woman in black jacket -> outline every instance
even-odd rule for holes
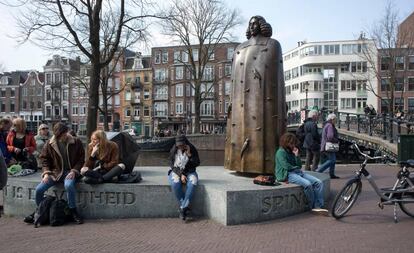
[[[196,172],[196,168],[200,163],[198,153],[196,149],[187,139],[184,135],[176,136],[176,143],[172,148],[170,152],[170,169],[168,173],[169,177],[169,182],[174,193],[178,201],[180,209],[179,210],[181,220],[185,220],[188,214],[190,202],[191,200],[198,181],[198,176]],[[184,193],[182,185],[186,183],[186,188]]]

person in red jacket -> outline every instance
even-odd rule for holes
[[[36,144],[34,136],[31,132],[27,130],[27,126],[25,120],[21,118],[16,118],[12,120],[13,125],[12,129],[8,134],[6,140],[8,150],[12,156],[17,162],[22,161],[26,161],[29,155],[30,157],[36,149]]]

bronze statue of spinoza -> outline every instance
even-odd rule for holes
[[[233,56],[231,101],[228,117],[225,150],[225,168],[233,171],[265,174],[274,173],[275,164],[274,157],[279,138],[286,130],[286,114],[285,91],[283,72],[282,51],[279,42],[271,38],[272,28],[262,16],[253,16],[250,20],[246,34],[248,39],[237,47]]]

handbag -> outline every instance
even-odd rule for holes
[[[326,142],[325,147],[325,151],[328,152],[338,152],[339,150],[339,143]]]
[[[255,177],[253,181],[254,184],[262,185],[266,185],[273,186],[281,184],[275,181],[275,176],[271,175],[260,175],[256,177]]]

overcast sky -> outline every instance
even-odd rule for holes
[[[293,1],[286,0],[225,0],[228,5],[237,8],[240,12],[244,23],[234,31],[238,42],[246,40],[245,33],[249,17],[256,15],[262,15],[273,28],[273,38],[278,39],[284,52],[296,47],[298,41],[304,40],[311,41],[342,40],[348,40],[357,38],[361,30],[366,29],[379,20],[383,15],[387,0],[300,0]],[[29,43],[18,46],[16,42],[8,36],[13,34],[15,30],[14,17],[15,13],[0,4],[0,63],[5,67],[7,71],[36,69],[42,71],[47,59],[57,52],[46,52]],[[399,13],[400,19],[404,19],[414,11],[414,0],[392,0]],[[171,42],[156,35],[150,46],[166,46]],[[144,48],[135,48],[133,49],[146,52]]]

